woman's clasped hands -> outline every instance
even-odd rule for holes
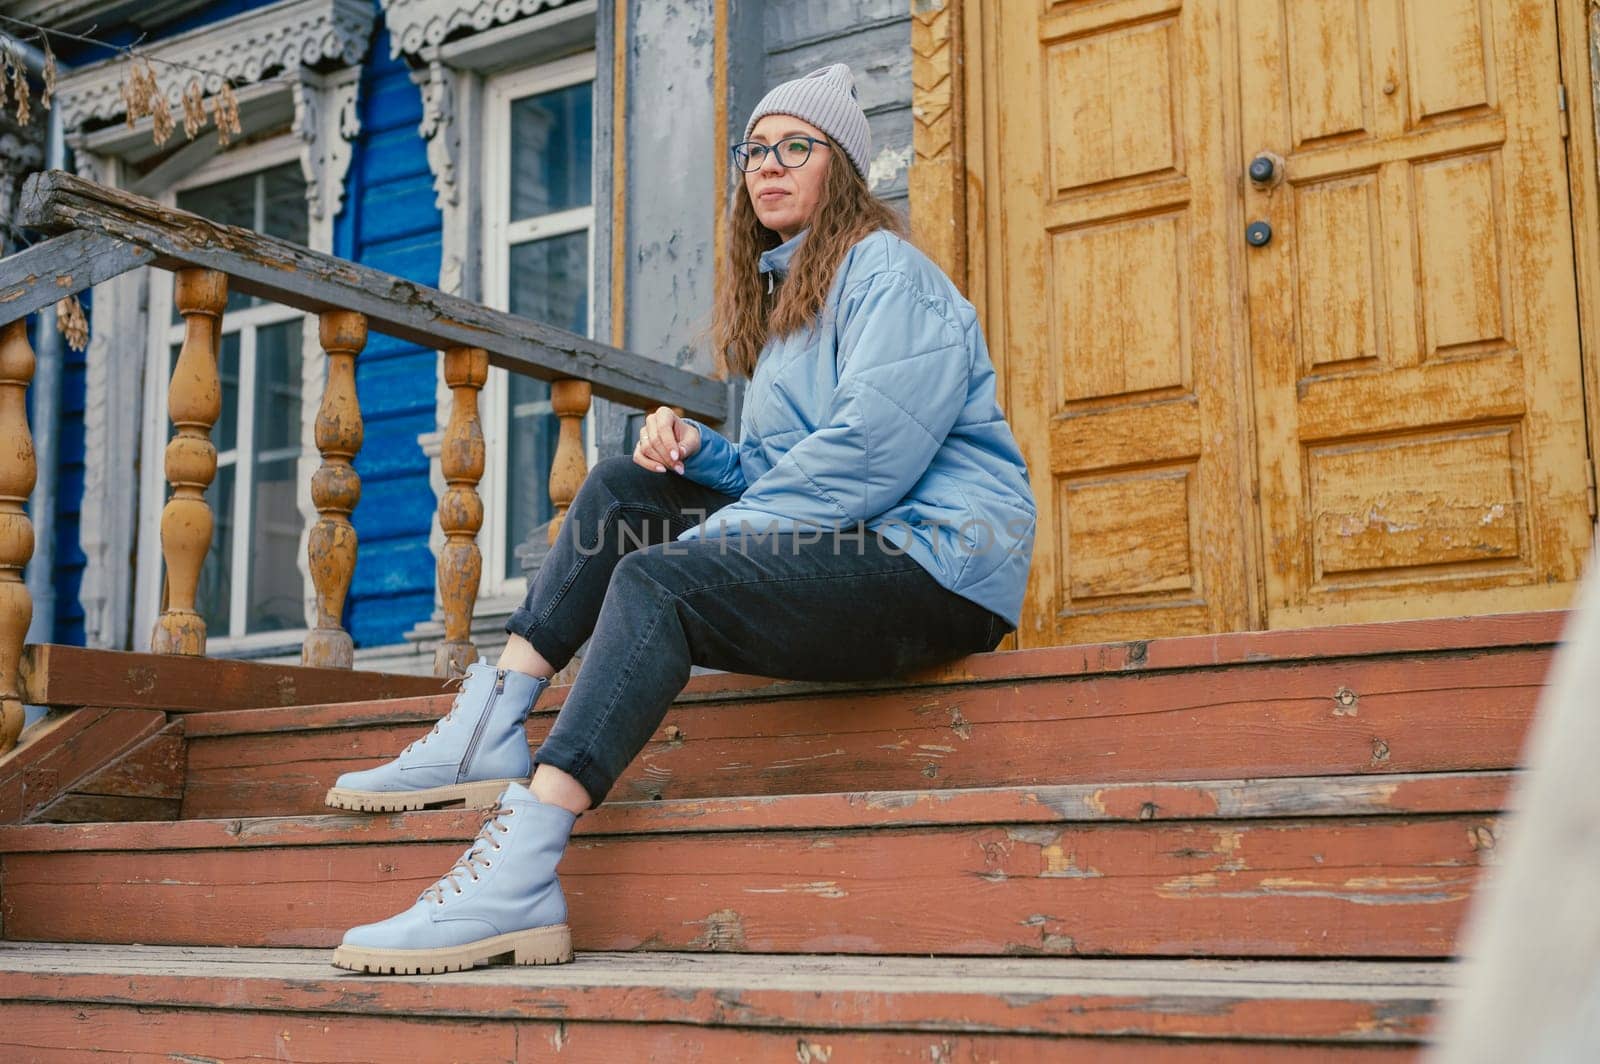
[[[669,466],[681,476],[684,472],[684,461],[698,451],[701,441],[698,428],[678,415],[671,407],[661,406],[647,416],[632,454],[633,461],[644,468],[663,474]]]

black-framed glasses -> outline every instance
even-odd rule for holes
[[[769,146],[753,140],[733,145],[731,151],[736,166],[744,172],[753,172],[760,169],[770,152],[775,152],[778,161],[784,168],[794,168],[804,165],[811,155],[814,145],[829,145],[827,140],[804,135],[781,138],[775,145]]]

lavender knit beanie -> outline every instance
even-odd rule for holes
[[[859,174],[865,178],[869,167],[871,135],[867,119],[858,101],[852,73],[847,64],[837,63],[811,72],[803,77],[781,84],[769,91],[756,107],[746,127],[744,139],[748,140],[757,122],[768,114],[786,114],[800,118],[824,132],[841,147]]]

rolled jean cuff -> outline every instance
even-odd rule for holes
[[[538,764],[548,764],[565,772],[578,781],[590,797],[589,809],[597,808],[606,798],[615,781],[607,777],[592,758],[547,740],[532,754],[536,773]]]
[[[557,671],[565,668],[576,654],[578,645],[569,645],[556,634],[548,624],[540,625],[535,614],[523,605],[514,610],[505,625],[505,631],[525,639]]]

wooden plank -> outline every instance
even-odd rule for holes
[[[185,715],[186,735],[192,739],[255,734],[278,734],[291,731],[431,722],[447,712],[455,696],[451,692],[374,701],[340,702],[289,707],[193,712]]]
[[[118,796],[152,799],[182,799],[185,765],[184,723],[181,718],[170,722],[156,734],[148,738],[103,768],[75,784],[72,791],[85,795]]]
[[[0,950],[0,993],[9,999],[104,1005],[166,1004],[192,1008],[364,1016],[402,1014],[411,1019],[547,1019],[580,1024],[673,1022],[695,1027],[863,1029],[957,1033],[989,1030],[1042,1035],[1196,1038],[1289,1038],[1332,1043],[1407,1043],[1423,1035],[1435,1000],[1448,993],[1446,965],[1426,966],[1424,980],[1389,981],[1391,964],[1362,964],[1363,975],[1345,982],[1324,967],[1349,972],[1340,962],[1232,962],[953,958],[931,965],[923,958],[765,957],[585,953],[572,965],[544,969],[501,967],[411,981],[333,972],[320,951],[137,948],[136,960],[84,946],[45,953],[31,945]]]
[[[582,816],[573,831],[577,836],[698,832],[852,829],[948,825],[1200,821],[1298,817],[1342,817],[1502,811],[1513,773],[1417,773],[1383,777],[1318,777],[1286,779],[874,792],[609,803]],[[188,819],[178,824],[113,823],[0,826],[0,853],[48,853],[342,845],[398,845],[410,841],[470,840],[483,820],[481,811],[453,809],[377,815],[320,814],[229,819]]]
[[[154,822],[177,821],[181,811],[180,799],[172,798],[84,793],[74,790],[53,801],[36,813],[31,819],[45,823]]]
[[[159,708],[170,713],[379,699],[440,693],[445,681],[432,677],[268,664],[261,662],[121,652],[52,644],[39,644],[26,647],[20,671],[25,702],[54,706],[105,705]]]
[[[473,973],[446,973],[428,980],[438,985],[461,980],[476,986],[586,986],[632,984],[673,988],[745,986],[762,979],[771,987],[848,989],[866,992],[985,987],[1002,980],[1018,993],[1076,992],[1126,984],[1189,986],[1202,993],[1223,992],[1249,997],[1303,993],[1339,998],[1446,992],[1457,984],[1462,966],[1453,961],[1415,961],[1030,957],[948,957],[932,970],[920,959],[801,953],[784,957],[781,971],[773,971],[769,956],[728,953],[689,955],[667,952],[589,951],[580,965],[553,967],[486,966]],[[227,977],[309,978],[327,975],[327,953],[318,949],[198,947],[0,941],[0,971],[15,973],[91,972],[101,974],[215,974]],[[382,976],[354,975],[347,978],[395,982]]]
[[[158,710],[125,708],[89,709],[74,711],[73,716],[82,715],[83,725],[54,728],[18,748],[29,752],[0,764],[0,824],[14,824],[27,819],[58,797],[69,792],[77,782],[157,731],[165,725],[165,715]]]
[[[211,1015],[142,1006],[68,1005],[30,1002],[0,1004],[0,1050],[11,1049],[9,1059],[29,1059],[38,1046],[52,1046],[51,1060],[105,1060],[104,1046],[116,1046],[115,1060],[167,1064],[171,1061],[289,1059],[317,1064],[389,1064],[402,1044],[409,1058],[530,1062],[559,1058],[570,1064],[609,1064],[628,1060],[803,1061],[1002,1060],[1019,1064],[1051,1064],[1067,1055],[1077,1064],[1333,1064],[1416,1059],[1412,1046],[1322,1046],[1224,1041],[1190,1045],[1166,1040],[1050,1038],[989,1033],[940,1035],[931,1042],[927,1034],[806,1029],[781,1031],[726,1027],[687,1027],[671,1020],[652,1024],[601,1022],[571,1024],[561,1020],[478,1022],[416,1020],[402,1015],[342,1016],[332,1024],[323,1014],[295,1015],[230,1011],[222,1024]]]
[[[683,702],[674,707],[610,794],[617,801],[763,795],[1182,780],[1513,769],[1547,669],[1548,649],[1234,667],[1204,671],[1121,672],[1084,678],[863,691],[846,687],[804,698]],[[324,791],[339,773],[378,765],[425,732],[441,708],[409,723],[356,728],[343,715],[336,738],[319,729],[191,739],[185,816],[250,816],[321,811]],[[560,707],[541,703],[527,723],[530,744],[543,742]]]
[[[372,329],[439,351],[459,346],[485,348],[493,365],[518,374],[549,380],[571,377],[591,382],[595,395],[637,407],[682,406],[689,415],[720,423],[726,416],[727,384],[526,318],[495,310],[427,286],[245,229],[224,225],[56,170],[32,174],[19,197],[18,224],[53,231],[76,229],[105,234],[151,250],[163,267],[200,266],[229,274],[229,288],[313,313],[342,308],[365,314]]]
[[[577,948],[794,953],[1421,958],[1450,956],[1484,857],[1494,851],[1497,820],[1476,813],[1401,817],[934,827],[742,833],[735,844],[715,832],[574,837],[562,861],[561,876]],[[461,855],[460,840],[404,844],[6,854],[0,909],[7,937],[28,940],[248,946],[332,946],[349,927],[403,910]]]
[[[155,260],[154,252],[101,233],[74,230],[0,259],[0,326],[54,305],[60,300]]]

